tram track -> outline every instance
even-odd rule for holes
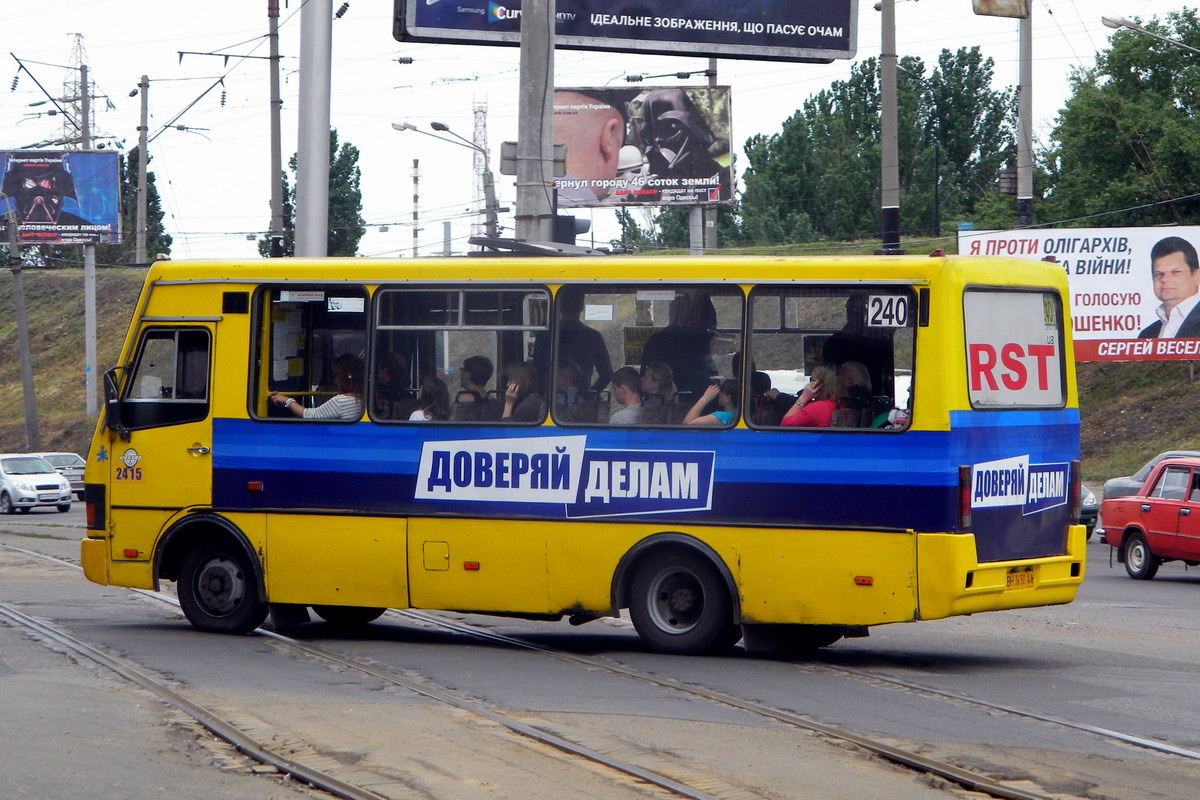
[[[790,711],[631,667],[605,658],[581,655],[541,645],[434,613],[412,610],[391,610],[387,616],[491,643],[538,652],[548,657],[656,685],[687,696],[727,706],[813,733],[830,741],[843,742],[910,769],[939,777],[969,791],[1011,800],[1048,800],[1059,795],[1004,784],[992,776],[827,724],[820,723]],[[748,796],[731,786],[714,792],[699,790],[686,782],[578,744],[573,739],[585,737],[551,733],[424,681],[420,683],[393,671],[340,652],[276,632],[261,630],[256,633],[312,658],[354,670],[488,720],[518,735],[567,754],[617,771],[677,796],[718,800],[723,797]],[[855,680],[876,681],[912,691],[1071,728],[1119,742],[1185,758],[1200,759],[1200,753],[1107,730],[1079,724],[905,682],[832,666],[815,664],[815,668]],[[78,569],[72,562],[28,550],[3,545],[10,549]],[[159,593],[131,590],[160,602],[173,603],[173,599]],[[380,794],[339,794],[335,796],[376,800]],[[274,766],[281,771],[308,780],[285,764]],[[232,745],[253,757],[254,744],[245,749],[230,739]],[[710,787],[711,780],[693,781]]]

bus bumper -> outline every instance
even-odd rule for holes
[[[85,576],[89,581],[101,585],[108,585],[108,539],[84,538],[81,542],[81,562]]]
[[[1071,603],[1084,577],[1086,554],[1086,528],[1082,525],[1071,525],[1068,530],[1066,555],[981,564],[977,561],[974,536],[969,534],[923,534],[918,536],[918,618],[927,620],[988,611]]]

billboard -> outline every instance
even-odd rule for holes
[[[118,156],[116,152],[0,151],[0,191],[5,196],[0,201],[0,211],[16,210],[20,240],[24,245],[99,244],[117,243],[120,239]]]
[[[568,48],[751,59],[827,62],[836,58],[853,58],[856,51],[857,2],[849,0],[798,3],[793,0],[743,0],[737,3],[707,0],[561,0],[556,3],[556,46]],[[471,44],[519,44],[521,0],[394,0],[394,35],[397,40],[444,41]]]
[[[697,87],[595,88],[556,88],[554,96],[553,141],[566,145],[566,175],[555,180],[559,208],[606,207],[629,205],[706,205],[732,202],[733,192],[730,91],[728,86]]]
[[[1079,361],[1200,360],[1200,257],[1196,254],[1200,239],[1200,227],[1175,227],[1167,228],[1094,228],[1038,230],[964,231],[959,233],[959,253],[974,255],[998,255],[1057,261],[1068,275],[1068,303],[1073,324],[1075,357]]]

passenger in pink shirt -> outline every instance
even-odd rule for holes
[[[843,387],[833,366],[822,364],[813,369],[809,384],[802,390],[791,410],[784,417],[780,425],[790,427],[829,427],[835,410],[844,393]]]

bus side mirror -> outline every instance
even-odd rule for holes
[[[105,397],[105,424],[111,430],[117,431],[122,441],[130,441],[130,431],[122,425],[121,403],[120,401],[115,369],[110,369],[104,373],[103,378]]]

